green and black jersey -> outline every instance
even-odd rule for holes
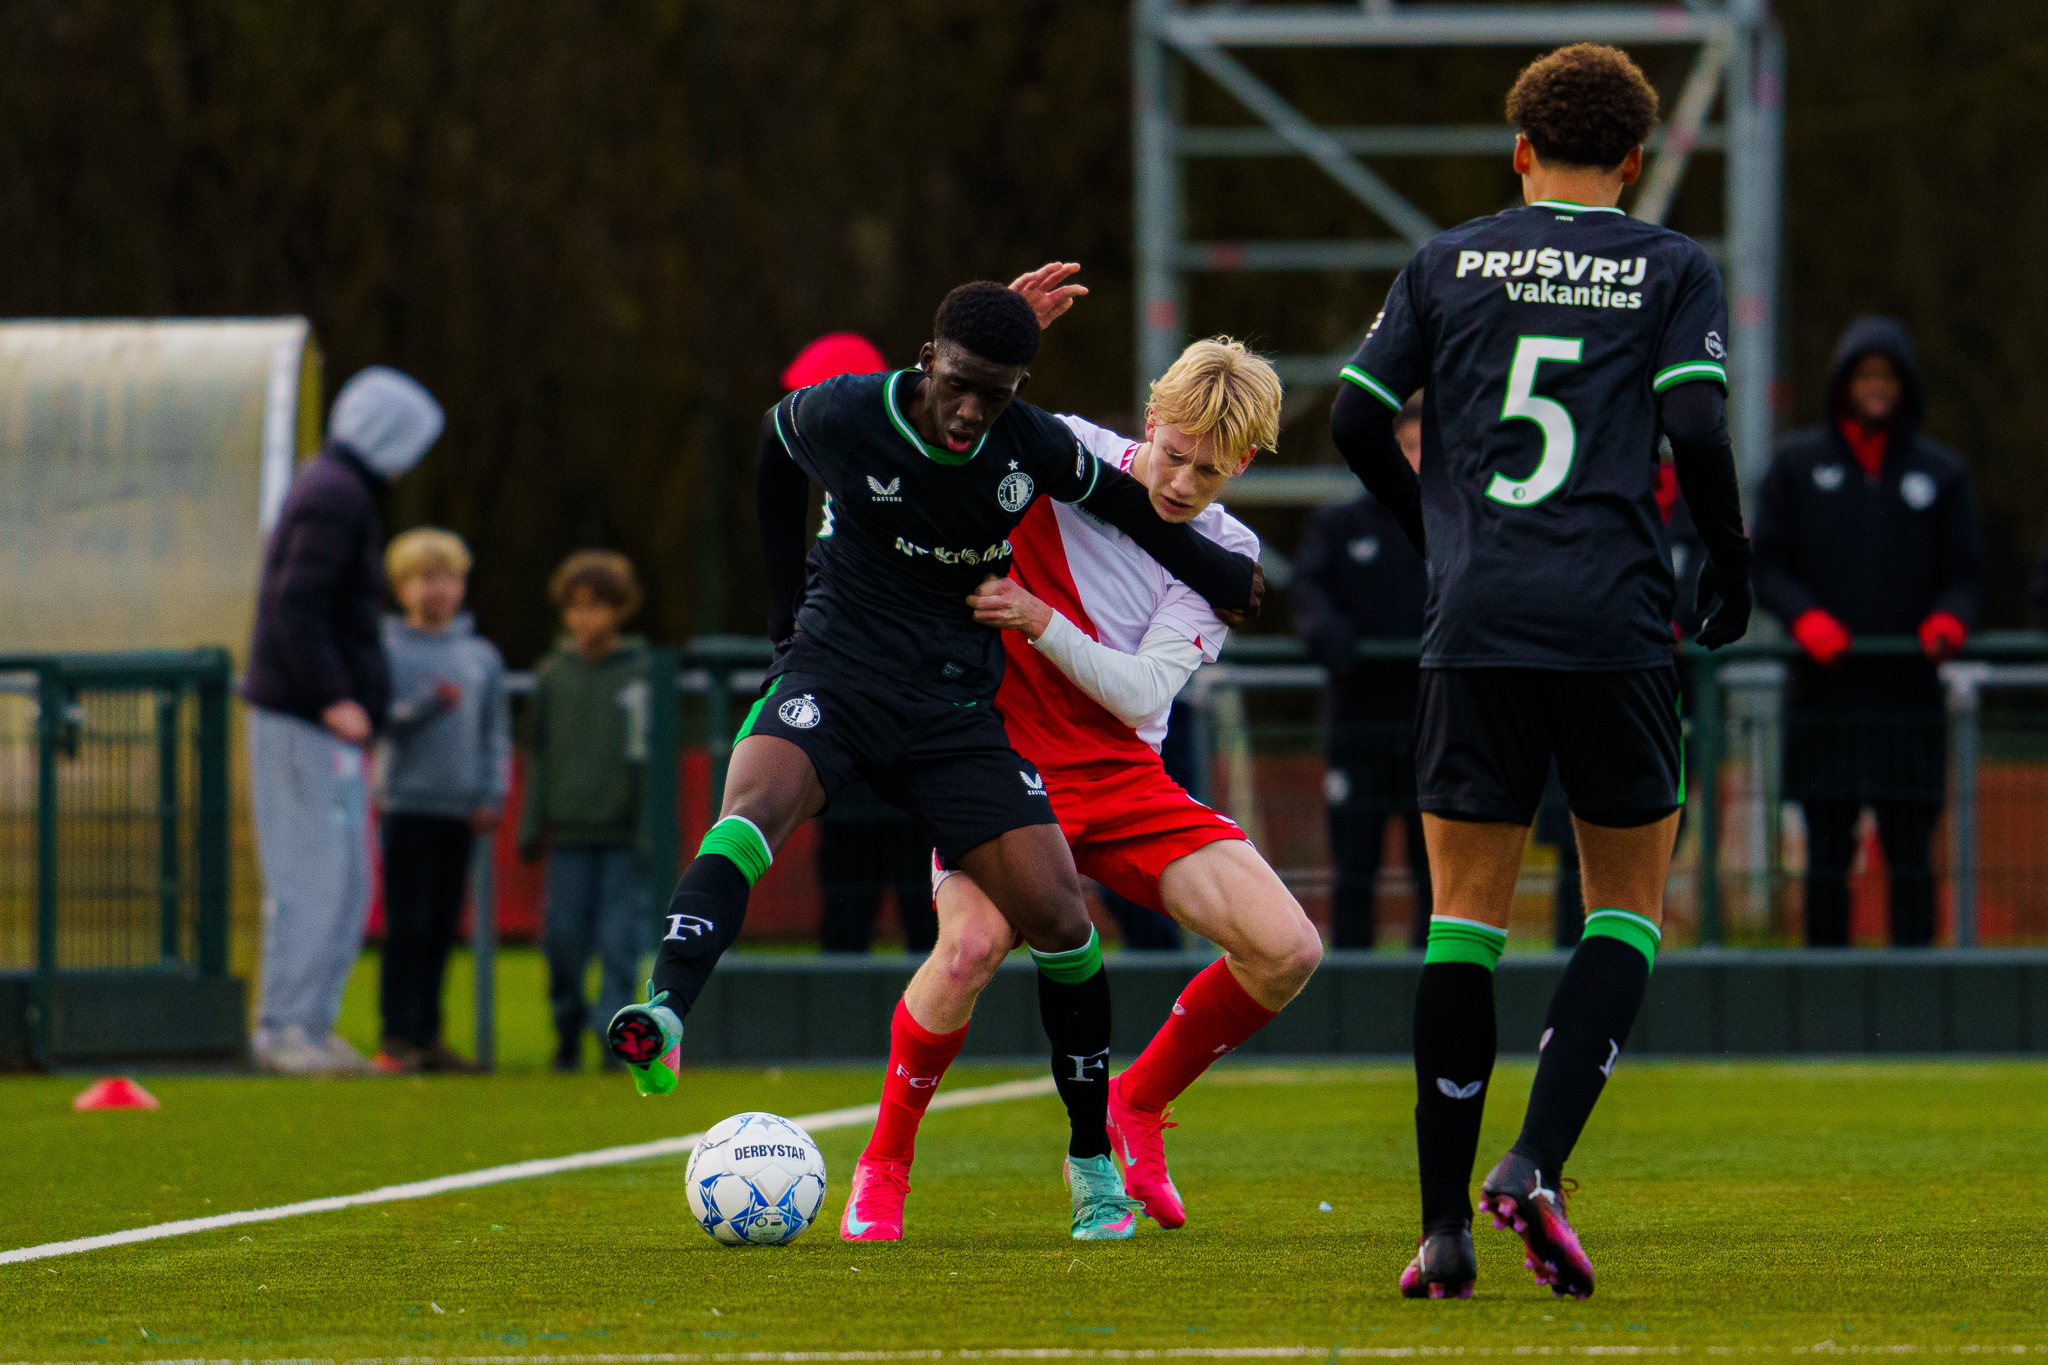
[[[1343,376],[1393,409],[1424,388],[1420,489],[1431,576],[1422,661],[1425,667],[1532,667],[1603,670],[1651,667],[1671,658],[1674,576],[1655,490],[1660,430],[1659,395],[1683,383],[1726,384],[1727,307],[1718,271],[1692,239],[1606,208],[1540,201],[1448,230],[1418,252],[1396,281],[1378,319]]]
[[[958,453],[923,441],[907,415],[920,374],[910,371],[842,377],[789,394],[772,412],[773,437],[787,457],[826,490],[826,508],[796,619],[796,648],[807,655],[820,648],[842,660],[956,700],[991,700],[1000,684],[1004,653],[998,631],[976,624],[965,600],[984,577],[1008,575],[1012,552],[1007,537],[1039,496],[1080,504],[1127,532],[1166,567],[1222,609],[1242,609],[1248,600],[1252,561],[1230,553],[1185,526],[1168,525],[1152,512],[1141,485],[1087,453],[1064,423],[1028,404],[1013,401],[972,449]],[[775,456],[764,434],[763,460]]]

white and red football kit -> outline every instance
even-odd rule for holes
[[[1158,748],[1166,733],[1171,698],[1134,726],[1097,702],[1019,632],[1005,631],[1006,670],[996,703],[1012,743],[1043,775],[1055,814],[1081,872],[1140,905],[1163,912],[1158,881],[1167,864],[1213,841],[1245,838],[1237,823],[1197,801],[1166,773]],[[1215,661],[1229,632],[1206,602],[1121,533],[1073,506],[1042,498],[1011,534],[1012,577],[1096,642],[1127,655],[1137,654],[1148,632],[1165,625],[1192,644],[1206,663]],[[1077,417],[1061,417],[1092,454],[1129,473],[1138,445]],[[1246,527],[1213,504],[1192,521],[1196,530],[1232,550],[1257,558],[1259,539]]]

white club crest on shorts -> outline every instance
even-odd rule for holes
[[[1035,487],[1034,482],[1028,474],[1018,471],[1007,474],[997,486],[997,501],[1006,512],[1014,514],[1021,512],[1031,501]]]
[[[800,729],[810,729],[818,725],[822,718],[821,709],[812,694],[807,693],[783,702],[777,712],[779,719],[788,727]]]

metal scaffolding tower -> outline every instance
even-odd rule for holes
[[[1299,271],[1395,271],[1442,227],[1369,167],[1368,158],[1510,153],[1515,133],[1503,124],[1322,127],[1313,122],[1235,56],[1232,49],[1315,48],[1549,47],[1577,41],[1696,47],[1689,78],[1650,147],[1648,164],[1629,210],[1639,219],[1662,222],[1695,150],[1721,150],[1725,155],[1725,238],[1702,242],[1724,268],[1731,305],[1730,431],[1745,484],[1761,473],[1772,443],[1771,390],[1776,374],[1778,244],[1780,240],[1783,56],[1768,0],[1690,0],[1684,5],[1401,3],[1391,0],[1279,5],[1133,0],[1139,406],[1148,380],[1169,366],[1184,344],[1188,276],[1201,273]],[[1392,230],[1392,235],[1350,240],[1193,241],[1184,230],[1183,168],[1190,157],[1306,157]],[[1183,120],[1183,83],[1190,68],[1212,81],[1260,122],[1241,126],[1188,126]],[[1305,501],[1323,483],[1304,471],[1271,471],[1272,489],[1239,488],[1232,501]],[[1288,354],[1275,359],[1289,385],[1334,383],[1343,354]],[[1707,123],[1718,96],[1724,96],[1722,122]]]

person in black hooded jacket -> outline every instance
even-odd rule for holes
[[[1929,844],[1944,798],[1945,728],[1936,665],[1959,651],[1982,613],[1985,549],[1967,468],[1958,454],[1921,433],[1923,398],[1911,340],[1897,320],[1867,316],[1848,325],[1834,350],[1825,423],[1782,436],[1756,498],[1754,575],[1758,596],[1806,652],[1792,667],[1786,721],[1784,795],[1804,803],[1808,833],[1806,931],[1810,947],[1848,943],[1848,876],[1858,811],[1873,807],[1890,872],[1891,935],[1894,946],[1924,946],[1934,939],[1934,900]],[[1852,641],[1861,635],[1917,636],[1922,657],[1856,657]]]

